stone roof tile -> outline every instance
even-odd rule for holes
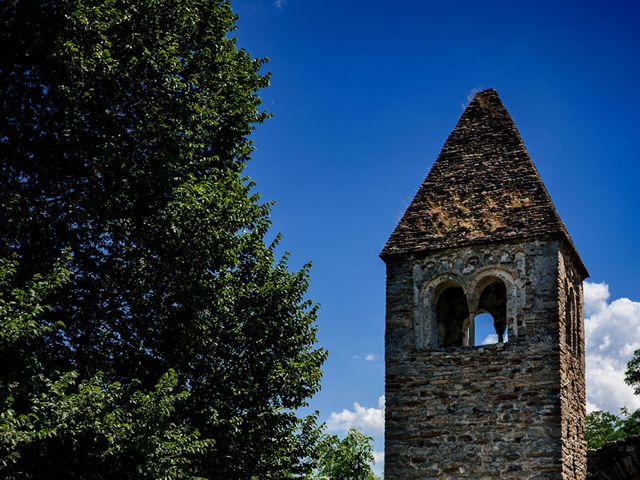
[[[462,246],[471,244],[514,240],[553,235],[564,237],[586,276],[587,272],[526,149],[514,123],[495,90],[489,89],[476,94],[445,143],[439,156],[381,253],[382,257]]]

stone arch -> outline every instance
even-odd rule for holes
[[[576,339],[576,352],[579,357],[583,355],[584,343],[584,331],[583,333],[584,326],[583,309],[581,308],[582,302],[582,294],[581,287],[579,284],[572,296],[574,312],[573,313],[575,319]]]
[[[519,302],[518,291],[515,280],[510,272],[499,268],[491,267],[479,271],[470,282],[469,295],[470,318],[474,318],[478,313],[487,312],[491,314],[494,319],[494,325],[500,342],[504,341],[505,334],[508,330],[510,336],[517,336],[517,325],[515,320]]]
[[[581,313],[578,308],[578,301],[576,293],[572,285],[567,281],[565,305],[565,340],[568,348],[571,353],[577,355],[582,355],[582,343],[581,330],[582,328],[580,315]]]
[[[418,308],[419,314],[416,319],[416,333],[417,347],[422,348],[435,347],[464,345],[468,344],[468,311],[467,294],[462,276],[452,273],[444,273],[426,282],[420,290],[419,302],[422,308]],[[447,331],[443,315],[452,314],[457,317],[465,312],[447,311],[443,303],[446,300],[458,305],[463,296],[467,312],[466,318],[462,322],[461,328],[464,334],[461,342],[453,341],[453,337],[457,337],[452,330]],[[453,324],[458,325],[461,319],[456,318]],[[446,293],[446,298],[441,296]]]
[[[565,302],[565,313],[564,317],[565,327],[565,342],[570,352],[573,352],[576,344],[576,333],[575,310],[575,303],[573,290],[567,280],[565,288],[566,295]]]
[[[479,300],[477,313],[487,312],[492,316],[494,329],[497,335],[498,343],[503,343],[505,340],[505,334],[507,331],[507,319],[506,315],[507,301],[507,292],[506,287],[503,281],[499,279],[496,279],[482,289]]]
[[[469,344],[469,339],[467,326],[469,319],[469,310],[466,296],[463,287],[456,285],[448,285],[438,294],[435,300],[436,308],[436,324],[438,336],[438,345],[442,347],[455,347],[464,346]]]

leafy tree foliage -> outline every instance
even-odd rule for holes
[[[630,386],[634,388],[634,392],[636,395],[640,395],[640,348],[634,352],[634,353],[630,361],[628,362],[627,367],[625,374],[625,383]]]
[[[608,442],[620,438],[619,433],[621,419],[612,413],[605,411],[594,411],[586,415],[585,430],[585,438],[588,448],[596,449]]]
[[[18,285],[52,269],[63,251],[70,251],[70,277],[64,289],[46,293],[51,312],[31,317],[40,331],[20,348],[40,369],[47,395],[69,397],[68,409],[91,397],[98,419],[108,414],[99,405],[119,405],[127,412],[148,410],[157,394],[180,406],[173,415],[182,433],[212,440],[191,456],[191,472],[202,477],[233,479],[301,477],[312,467],[318,433],[315,415],[300,418],[295,412],[318,388],[325,352],[316,347],[315,306],[305,300],[309,266],[293,273],[274,253],[279,239],[267,243],[270,205],[261,203],[251,181],[241,174],[253,149],[249,134],[268,115],[261,111],[258,91],[268,84],[268,77],[260,73],[264,62],[239,49],[231,35],[236,18],[226,0],[14,0],[0,3],[0,256],[20,261],[14,276]],[[20,450],[23,460],[43,465],[83,458],[82,448],[111,440],[78,426],[94,440],[78,442],[72,434],[60,449],[43,436],[37,450]],[[23,413],[36,406],[31,385],[11,409]],[[27,366],[18,365],[10,371],[16,383],[31,383]],[[60,378],[56,372],[77,372]],[[64,321],[65,328],[48,328]],[[129,397],[130,391],[148,392]]]
[[[640,435],[640,409],[630,413],[626,408],[622,408],[620,417],[605,411],[594,411],[587,415],[586,420],[585,437],[589,448],[597,449],[609,441],[621,440],[631,436]]]
[[[374,462],[372,438],[365,435],[354,429],[350,429],[345,438],[341,440],[337,435],[324,434],[320,443],[319,450],[320,454],[317,469],[309,476],[308,480],[377,480],[370,465]]]
[[[0,375],[0,471],[5,479],[44,478],[84,478],[103,479],[118,478],[163,479],[193,478],[192,456],[206,452],[213,442],[201,439],[197,431],[186,425],[177,425],[175,412],[188,398],[189,392],[177,390],[178,378],[172,369],[163,376],[153,390],[126,389],[119,383],[106,384],[102,374],[80,382],[77,372],[72,371],[49,378],[44,375],[46,368],[32,356],[33,345],[46,341],[47,336],[64,325],[42,321],[48,309],[44,304],[44,298],[69,281],[69,273],[60,262],[48,276],[36,275],[23,289],[15,286],[16,261],[0,260],[0,360],[6,367]]]

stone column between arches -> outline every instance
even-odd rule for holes
[[[498,337],[503,340],[507,330],[512,339],[518,336],[518,331],[524,328],[524,318],[523,309],[526,296],[524,290],[524,280],[518,279],[518,271],[524,271],[524,254],[515,254],[510,268],[492,265],[486,266],[474,265],[473,257],[468,259],[453,258],[444,264],[451,269],[428,278],[429,270],[435,270],[435,265],[415,265],[414,270],[414,288],[415,292],[414,321],[416,348],[421,349],[446,348],[461,346],[473,346],[475,331],[475,316],[486,311],[493,316]],[[456,305],[446,306],[447,301],[458,303],[462,294],[466,299],[466,313]],[[463,313],[465,317],[463,322],[459,318]],[[451,328],[458,328],[458,333],[454,332]]]

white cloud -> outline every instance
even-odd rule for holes
[[[481,344],[484,345],[494,344],[498,343],[498,335],[496,334],[488,334],[484,339]],[[508,342],[508,332],[507,330],[504,334],[503,338],[504,342]]]
[[[356,355],[355,354],[354,359],[361,360],[368,362],[372,362],[378,359],[378,355],[377,355],[373,353],[368,353],[365,355]]]
[[[382,435],[384,428],[384,395],[379,397],[377,407],[364,407],[356,401],[353,405],[353,410],[344,409],[340,412],[332,412],[326,422],[328,431],[342,431],[347,432],[349,428],[354,427],[366,434],[371,435]]]
[[[589,411],[601,409],[617,413],[621,407],[626,406],[630,409],[640,408],[640,397],[635,395],[632,388],[623,383],[627,363],[636,349],[640,348],[640,303],[626,298],[619,298],[609,303],[609,286],[605,283],[584,282],[585,311],[586,357],[587,405]]]
[[[584,295],[585,317],[589,317],[595,312],[601,310],[606,307],[606,302],[610,296],[608,284],[604,283],[594,283],[586,281],[588,282],[584,282]]]
[[[488,334],[484,339],[482,343],[482,345],[485,345],[498,343],[498,335],[496,334]]]
[[[374,462],[377,464],[383,463],[384,461],[384,451],[374,451]]]
[[[274,0],[274,4],[278,9],[282,9],[284,7],[285,1],[286,0]]]

